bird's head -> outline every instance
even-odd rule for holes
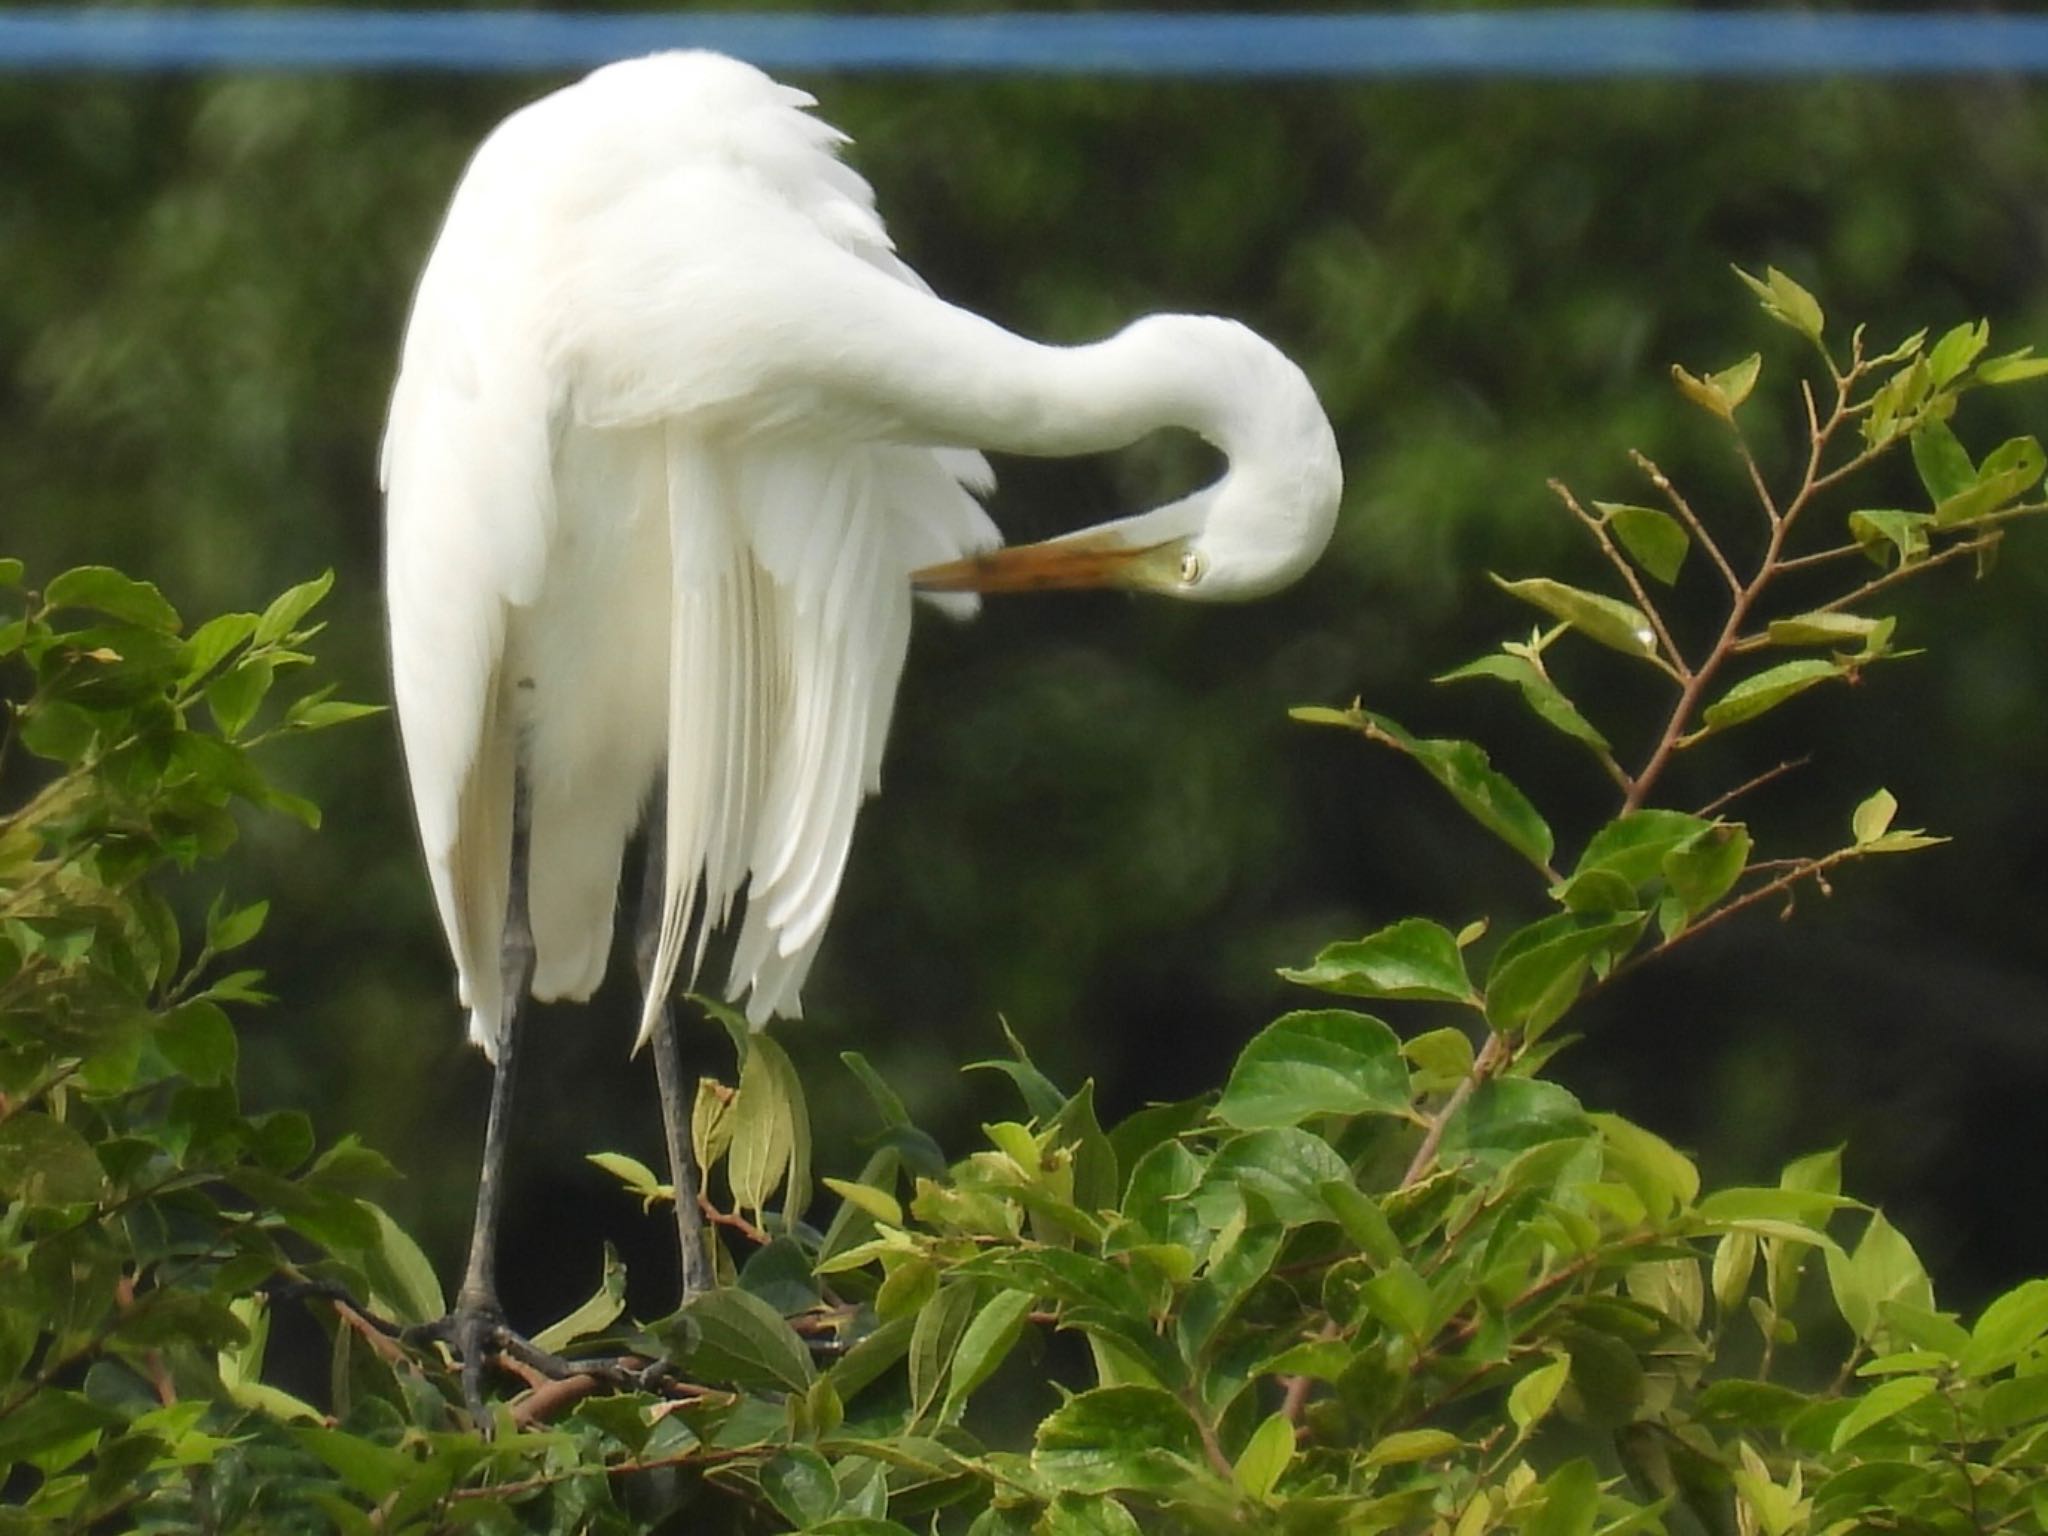
[[[1119,349],[1117,370],[1153,381],[1161,404],[1151,425],[1177,425],[1193,430],[1224,452],[1228,469],[1213,483],[1166,506],[1036,543],[999,549],[912,573],[920,591],[1010,592],[1111,586],[1200,601],[1241,601],[1268,595],[1298,580],[1318,559],[1333,533],[1343,484],[1333,430],[1304,373],[1275,348],[1242,325],[1209,317],[1162,315],[1141,319],[1102,347]]]

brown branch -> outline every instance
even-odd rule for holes
[[[1785,760],[1716,797],[1694,813],[1701,818],[1708,818],[1737,799],[1784,775],[1810,764],[1813,756],[1809,753],[1795,759]]]
[[[609,1384],[592,1375],[582,1373],[557,1379],[540,1378],[530,1391],[512,1404],[510,1411],[514,1425],[521,1431],[548,1422],[580,1401],[606,1388]]]
[[[1815,859],[1800,861],[1784,874],[1746,892],[1648,950],[1625,959],[1613,967],[1601,984],[1609,984],[1621,976],[1714,928],[1738,914],[1776,895],[1790,891],[1803,880],[1813,879],[1827,892],[1826,875],[1839,866],[1864,855],[1866,850],[1860,847],[1848,847]]]
[[[1640,609],[1651,623],[1674,674],[1681,681],[1690,675],[1690,669],[1664,622],[1662,616],[1628,558],[1616,546],[1603,521],[1587,511],[1568,487],[1560,479],[1552,478],[1547,483],[1550,490],[1588,531],[1612,566],[1619,572]]]
[[[1405,1191],[1421,1179],[1434,1161],[1449,1121],[1468,1100],[1480,1084],[1507,1064],[1511,1052],[1505,1034],[1492,1033],[1475,1058],[1472,1066],[1435,1113],[1429,1117],[1424,1136],[1396,1189]]]
[[[1996,530],[1952,544],[1920,560],[1899,565],[1883,575],[1872,579],[1849,593],[1818,606],[1814,612],[1835,612],[1850,607],[1921,573],[1951,562],[1963,556],[1980,552],[1997,544],[2004,536]]]
[[[1797,505],[1796,501],[1781,514],[1745,437],[1731,417],[1730,425],[1734,433],[1738,454],[1746,470],[1759,504],[1771,526],[1776,527],[1789,519]]]
[[[1226,1481],[1233,1480],[1234,1468],[1223,1448],[1213,1425],[1202,1410],[1202,1406],[1191,1389],[1182,1394],[1184,1403],[1197,1427],[1205,1455],[1211,1468]]]
[[[736,1212],[728,1213],[721,1210],[712,1203],[708,1197],[700,1193],[698,1199],[700,1209],[705,1219],[715,1225],[729,1228],[739,1233],[757,1246],[766,1247],[774,1240],[768,1233]]]
[[[1658,491],[1664,496],[1721,573],[1732,592],[1740,593],[1743,585],[1727,558],[1685,497],[1657,465],[1640,451],[1631,450],[1630,457]]]
[[[366,1342],[374,1353],[387,1365],[395,1365],[407,1359],[407,1353],[394,1337],[375,1324],[348,1302],[334,1297],[332,1304],[339,1319]]]
[[[1307,1375],[1295,1375],[1284,1378],[1284,1392],[1280,1412],[1290,1424],[1295,1425],[1299,1434],[1301,1415],[1315,1380]],[[1341,1331],[1333,1318],[1309,1336],[1309,1341],[1318,1342],[1337,1338]]]

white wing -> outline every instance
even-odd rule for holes
[[[387,562],[395,689],[421,835],[475,1038],[490,1050],[503,1006],[498,968],[507,890],[515,758],[541,756],[551,770],[534,795],[532,907],[540,995],[588,995],[609,944],[622,817],[587,811],[575,826],[576,736],[520,697],[506,667],[508,628],[528,659],[546,624],[565,622],[558,582],[591,500],[586,479],[566,501],[554,481],[566,456],[580,465],[646,452],[649,482],[669,573],[666,739],[668,875],[655,997],[678,970],[692,924],[702,933],[750,892],[731,983],[755,1021],[792,1011],[843,873],[858,802],[873,789],[908,634],[910,569],[993,546],[999,537],[969,491],[990,483],[978,453],[902,443],[903,413],[814,366],[847,317],[832,292],[851,282],[857,303],[883,292],[942,310],[891,252],[865,183],[831,154],[839,135],[798,110],[809,100],[728,59],[676,54],[609,68],[511,118],[481,147],[458,192],[417,294],[386,438]]]
[[[381,472],[387,495],[386,576],[395,694],[413,799],[439,914],[457,962],[461,1000],[472,1009],[472,1034],[482,1043],[501,1010],[498,952],[505,911],[512,819],[514,727],[499,692],[507,607],[532,602],[542,585],[553,520],[545,378],[519,328],[495,323],[494,315],[519,309],[518,275],[493,260],[493,249],[521,203],[505,199],[501,176],[481,159],[460,191],[415,299],[383,445]]]

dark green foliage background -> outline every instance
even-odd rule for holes
[[[959,1133],[1006,1104],[998,1080],[956,1075],[960,1061],[998,1053],[1000,1013],[1060,1082],[1095,1075],[1105,1116],[1212,1087],[1250,1030],[1301,997],[1272,976],[1334,936],[1426,911],[1457,927],[1459,892],[1527,877],[1392,755],[1287,724],[1286,705],[1364,699],[1417,726],[1486,740],[1501,698],[1424,683],[1519,617],[1478,572],[1524,573],[1574,537],[1542,483],[1560,473],[1587,495],[1641,500],[1626,447],[1725,485],[1714,435],[1662,382],[1667,362],[1718,368],[1763,342],[1768,370],[1796,343],[1757,335],[1727,264],[1783,266],[1889,343],[1904,329],[1989,315],[2000,347],[2048,342],[2048,144],[2040,92],[2003,80],[1888,84],[1268,85],[822,78],[806,81],[854,143],[904,253],[946,295],[1047,340],[1088,339],[1149,308],[1220,310],[1256,324],[1306,365],[1336,418],[1350,478],[1345,520],[1327,562],[1295,591],[1254,609],[1192,611],[1090,596],[997,605],[972,629],[922,623],[880,801],[870,807],[804,1023],[778,1032],[807,1074],[828,1149],[859,1129],[835,1053],[867,1051],[931,1129]],[[99,560],[153,577],[188,612],[247,607],[328,565],[341,572],[321,650],[347,698],[383,699],[374,446],[408,290],[469,146],[505,111],[557,81],[383,76],[0,80],[0,512],[7,548],[41,572]],[[1957,1306],[2048,1264],[2039,1222],[2009,1223],[2009,1192],[2048,1178],[2036,1111],[2048,1081],[2048,921],[2043,908],[2047,549],[2023,527],[1995,584],[1945,574],[1908,595],[1902,645],[1919,615],[1945,632],[1939,651],[1785,710],[1792,739],[1828,746],[1744,811],[1783,828],[1888,783],[1910,821],[1956,838],[1889,882],[1852,871],[1825,922],[1750,921],[1599,1000],[1562,1080],[1701,1153],[1711,1181],[1768,1177],[1788,1154],[1850,1138],[1851,1184],[1909,1231]],[[327,835],[253,821],[242,884],[273,896],[271,926],[251,952],[285,1002],[244,1025],[246,1101],[311,1109],[324,1139],[354,1129],[412,1174],[388,1203],[452,1272],[465,1228],[486,1076],[461,1034],[387,727],[279,755],[277,775],[327,808]],[[528,1085],[504,1288],[515,1315],[552,1316],[590,1290],[600,1230],[623,1237],[643,1312],[668,1304],[663,1228],[579,1156],[602,1145],[657,1159],[653,1088],[625,1057],[631,1004],[616,987],[593,1010],[551,1016]],[[1209,472],[1197,446],[1162,439],[1095,463],[1006,465],[996,516],[1020,540],[1163,497]],[[1563,748],[1504,763],[1574,837],[1594,819]],[[1673,786],[1684,804],[1772,763],[1768,726]],[[2016,388],[1979,408],[1984,440],[2039,428],[2041,392]],[[729,1071],[725,1041],[700,1034],[704,1069]]]

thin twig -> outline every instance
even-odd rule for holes
[[[700,1193],[699,1206],[706,1220],[714,1224],[735,1230],[757,1246],[766,1247],[774,1241],[771,1235],[736,1212],[729,1213],[721,1210]]]
[[[1421,1179],[1433,1163],[1449,1121],[1484,1081],[1507,1063],[1510,1051],[1506,1035],[1495,1033],[1490,1035],[1475,1058],[1471,1067],[1429,1121],[1423,1138],[1396,1189],[1404,1191]]]
[[[1744,586],[1732,565],[1687,500],[1674,484],[1656,464],[1640,451],[1630,450],[1630,457],[1658,491],[1664,496],[1718,569],[1732,592],[1739,594]]]
[[[521,1431],[549,1421],[578,1402],[605,1389],[608,1384],[595,1375],[579,1374],[557,1379],[542,1377],[531,1385],[531,1390],[511,1405],[510,1413],[514,1424]]]
[[[1710,817],[1737,799],[1788,773],[1808,765],[1812,760],[1812,754],[1808,753],[1797,758],[1785,760],[1716,797],[1694,813],[1702,818]]]
[[[1632,563],[1616,546],[1603,521],[1586,510],[1568,487],[1560,479],[1552,478],[1547,483],[1552,492],[1592,536],[1611,565],[1619,572],[1635,600],[1637,606],[1648,618],[1674,673],[1681,681],[1690,675],[1690,668],[1669,632],[1657,607],[1644,587]]]
[[[1746,470],[1759,504],[1771,526],[1776,527],[1790,517],[1791,509],[1781,514],[1744,434],[1731,418],[1738,454]]]
[[[1601,984],[1605,985],[1709,931],[1742,912],[1774,896],[1791,890],[1804,880],[1813,879],[1825,887],[1825,876],[1837,867],[1864,855],[1865,849],[1851,846],[1816,859],[1801,861],[1788,872],[1733,899],[1650,949],[1625,959],[1613,967]]]
[[[1820,605],[1812,611],[1825,613],[1842,611],[1923,572],[1995,546],[2003,537],[2002,532],[1992,531],[1953,544],[1918,561],[1899,565],[1883,575],[1872,579],[1849,593]]]

